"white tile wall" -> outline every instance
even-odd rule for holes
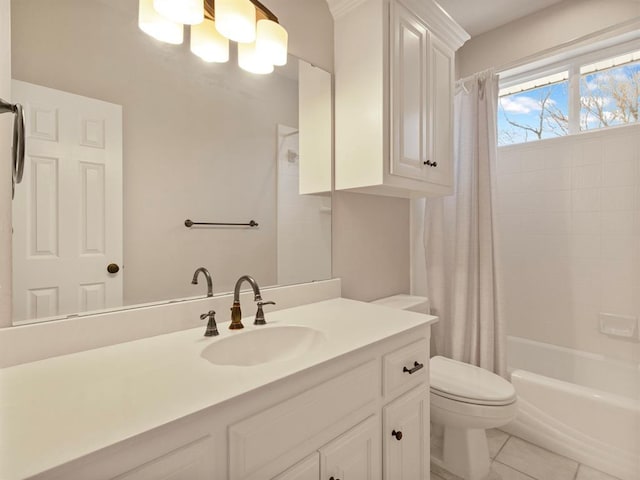
[[[606,337],[597,331],[597,313],[602,312],[640,316],[640,177],[640,126],[635,125],[573,136],[500,148],[498,156],[498,178],[497,187],[501,249],[499,253],[505,296],[505,310],[509,334],[640,362],[640,343]]]

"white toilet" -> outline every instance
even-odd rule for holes
[[[431,423],[444,427],[442,457],[431,455],[432,462],[467,480],[480,480],[489,474],[490,460],[486,435],[486,429],[495,428],[505,425],[515,418],[517,411],[517,399],[514,387],[505,379],[489,371],[472,365],[438,356],[430,359],[430,389]],[[424,313],[429,313],[429,304],[427,298],[405,295],[397,295],[372,302],[390,307]]]
[[[430,359],[431,399],[431,422],[444,427],[442,458],[431,457],[433,462],[466,480],[480,480],[489,474],[490,460],[485,429],[501,427],[513,420],[517,412],[517,398],[513,386],[503,378],[487,370],[468,364],[437,356]]]

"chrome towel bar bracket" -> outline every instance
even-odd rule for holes
[[[19,104],[12,104],[0,99],[0,114],[5,113],[14,113],[12,153],[12,199],[15,193],[15,185],[21,183],[24,170],[25,146],[25,132],[23,107]]]

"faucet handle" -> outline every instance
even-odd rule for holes
[[[265,325],[266,321],[264,316],[263,307],[265,305],[275,305],[276,303],[272,301],[259,301],[258,303],[257,301],[258,309],[255,316],[254,325]]]
[[[206,330],[204,336],[216,336],[219,334],[217,326],[215,319],[215,315],[216,313],[213,309],[208,312],[200,315],[200,319],[203,320],[209,318]]]

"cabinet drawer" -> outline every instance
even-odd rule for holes
[[[383,376],[384,394],[387,399],[394,398],[404,392],[424,381],[428,379],[429,362],[428,359],[428,346],[427,339],[423,338],[384,356],[383,363]]]
[[[379,363],[373,360],[318,386],[229,427],[229,464],[231,480],[260,479],[270,478],[362,419],[373,411],[380,389]]]

